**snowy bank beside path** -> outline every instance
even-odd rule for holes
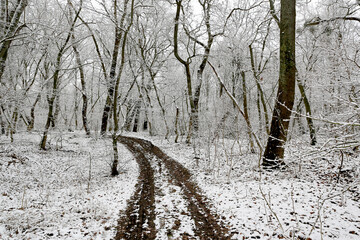
[[[112,152],[110,141],[87,137],[81,132],[74,133],[55,133],[50,136],[51,149],[45,151],[39,150],[40,135],[33,133],[16,134],[14,143],[10,143],[8,138],[0,135],[0,239],[110,239],[114,237],[120,210],[126,209],[126,201],[132,195],[138,176],[138,167],[132,155],[123,145],[119,144],[121,174],[114,178],[109,176]]]
[[[196,162],[193,158],[193,148],[183,143],[176,144],[158,137],[146,137],[172,157],[181,163],[191,171],[194,179],[220,215],[225,217],[227,222],[231,224],[235,239],[298,239],[337,239],[356,240],[360,239],[360,154],[355,152],[351,155],[345,156],[343,169],[338,182],[339,170],[341,158],[336,153],[328,154],[308,155],[312,151],[316,152],[317,148],[311,149],[303,142],[290,144],[287,156],[288,170],[272,172],[259,171],[258,164],[259,157],[255,154],[251,154],[248,150],[247,144],[227,139],[221,141],[208,147],[205,143],[202,144],[200,164],[196,167]]]

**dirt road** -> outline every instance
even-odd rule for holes
[[[196,184],[191,179],[191,175],[189,171],[179,163],[165,154],[162,150],[155,146],[149,141],[141,139],[121,136],[118,140],[127,147],[133,154],[140,168],[140,173],[134,194],[128,203],[128,207],[121,217],[119,223],[115,239],[206,239],[231,239],[231,234],[225,223],[216,214],[210,210],[209,204],[206,198]]]

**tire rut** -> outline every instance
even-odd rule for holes
[[[155,239],[156,235],[155,222],[154,224],[155,216],[155,200],[154,177],[154,173],[149,161],[145,156],[141,149],[126,138],[119,138],[119,141],[123,144],[133,153],[140,168],[140,172],[134,195],[132,197],[128,202],[128,206],[123,217],[121,217],[118,223],[117,232],[114,240],[125,239]]]
[[[125,144],[128,148],[136,157],[141,170],[140,171],[139,182],[142,177],[142,188],[146,188],[146,184],[151,185],[152,193],[151,198],[154,199],[154,182],[153,178],[154,174],[153,169],[151,168],[149,160],[145,157],[144,152],[155,156],[162,161],[169,172],[174,184],[182,189],[184,194],[184,197],[188,203],[188,210],[195,223],[195,227],[194,231],[195,235],[201,239],[231,239],[231,234],[225,223],[215,214],[211,212],[207,198],[201,194],[201,191],[197,184],[191,181],[191,173],[182,165],[164,153],[161,149],[154,145],[149,141],[137,138],[120,136],[119,139],[121,143]],[[123,219],[121,222],[127,222],[127,227],[123,227],[124,224],[119,224],[119,230],[117,236],[121,235],[123,239],[154,239],[156,235],[155,225],[153,225],[155,217],[154,208],[154,200],[144,202],[150,204],[148,208],[152,209],[152,211],[143,211],[144,217],[145,219],[147,214],[153,214],[151,217],[147,217],[152,220],[151,235],[139,235],[141,229],[140,223],[132,220],[134,208],[130,206],[134,203],[130,200],[126,215],[128,220]],[[132,199],[136,199],[136,197],[140,192],[138,187]],[[144,176],[151,177],[152,181],[144,181]],[[131,231],[135,228],[137,235],[131,235]],[[141,173],[143,172],[150,172],[150,176]],[[137,224],[134,228],[132,224]]]

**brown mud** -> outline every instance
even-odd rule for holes
[[[169,172],[173,184],[181,188],[187,203],[187,207],[191,217],[195,223],[195,227],[194,231],[195,235],[198,239],[231,239],[231,233],[226,225],[216,213],[212,212],[210,203],[202,193],[199,187],[191,179],[191,173],[182,165],[164,153],[161,149],[154,145],[149,141],[137,138],[120,136],[119,141],[127,147],[135,156],[140,168],[140,174],[134,195],[129,201],[125,215],[119,221],[119,225],[117,231],[116,239],[155,239],[156,235],[156,231],[154,221],[156,217],[154,212],[155,206],[154,200],[155,196],[154,175],[154,170],[151,168],[150,161],[146,156],[156,156],[162,164]],[[183,239],[192,239],[188,236],[183,236]]]

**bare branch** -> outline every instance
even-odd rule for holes
[[[222,32],[221,32],[214,34],[214,37],[221,35],[225,34],[224,33],[229,20],[232,16],[234,12],[241,11],[249,11],[259,6],[264,2],[262,0],[261,2],[253,5],[248,8],[236,8],[232,9],[230,13],[228,15],[225,21],[225,24],[224,24]]]
[[[305,27],[317,25],[328,22],[331,22],[339,20],[350,21],[355,21],[360,22],[360,18],[358,17],[348,17],[344,16],[346,17],[336,17],[328,19],[322,19],[318,18],[311,20],[310,21],[305,23]]]
[[[270,13],[275,20],[278,26],[280,27],[280,20],[278,16],[277,17],[276,12],[274,4],[274,0],[269,0],[270,8]]]

